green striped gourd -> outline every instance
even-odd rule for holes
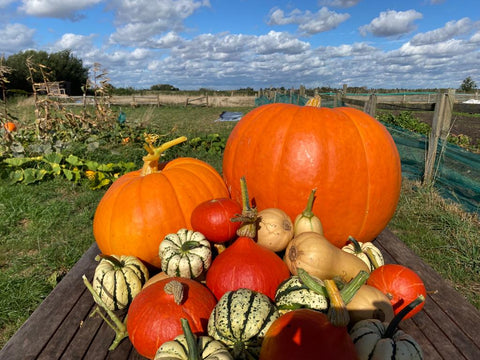
[[[220,299],[211,314],[208,324],[208,335],[222,342],[231,349],[234,358],[258,358],[260,351],[262,342],[266,332],[272,323],[279,317],[279,313],[276,307],[266,295],[249,289],[240,289],[232,291],[226,292]]]
[[[329,303],[327,296],[318,293],[314,291],[305,284],[298,275],[294,275],[282,282],[277,289],[275,296],[275,303],[280,312],[283,313],[300,308],[308,308],[326,313],[328,311]],[[324,286],[324,284],[322,280],[315,278],[319,285]]]
[[[384,360],[423,360],[423,354],[420,345],[415,341],[413,337],[401,330],[396,328],[405,315],[424,300],[423,294],[400,311],[393,319],[390,323],[382,322],[377,319],[370,319],[362,320],[354,324],[350,331],[350,335],[355,346],[359,360],[381,359]]]
[[[162,344],[157,351],[154,360],[188,360],[192,359],[199,360],[233,360],[233,358],[225,345],[209,336],[195,336],[192,332],[187,319],[181,319],[182,327],[184,334],[178,336],[173,339]]]
[[[384,260],[383,255],[380,250],[374,245],[370,242],[359,242],[354,238],[350,236],[349,239],[350,243],[342,247],[342,250],[346,252],[354,255],[364,261],[371,271],[383,265],[384,265]]]
[[[100,255],[95,258],[99,263],[95,270],[92,286],[94,290],[104,302],[108,309],[113,310],[118,310],[126,308],[140,291],[149,277],[149,273],[146,267],[137,257],[133,256]]]
[[[195,279],[210,267],[212,259],[212,253],[210,243],[201,232],[196,232],[192,230],[181,229],[176,233],[168,234],[161,242],[159,248],[159,255],[161,259],[161,268],[168,276],[175,277],[181,277]]]

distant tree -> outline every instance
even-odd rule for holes
[[[6,60],[6,65],[12,69],[9,79],[10,83],[8,88],[32,92],[31,83],[27,80],[29,75],[26,63],[27,59],[31,58],[32,63],[48,67],[50,81],[66,81],[70,83],[70,87],[71,95],[82,95],[81,87],[87,82],[89,69],[84,67],[82,61],[72,55],[70,50],[65,50],[58,52],[49,54],[44,51],[30,50],[11,55]],[[38,73],[34,75],[34,82],[43,82],[42,76]]]
[[[475,81],[469,76],[468,77],[464,79],[460,87],[460,90],[466,92],[471,92],[475,90],[476,90],[477,86]]]
[[[179,91],[179,89],[169,84],[155,84],[157,85],[152,85],[150,88],[150,90],[155,91]]]
[[[73,56],[70,50],[64,50],[62,51],[50,54],[45,65],[49,67],[54,81],[67,81],[70,83],[71,95],[81,95],[82,93],[81,87],[84,85],[88,78],[89,71],[88,67],[84,67],[82,60]]]

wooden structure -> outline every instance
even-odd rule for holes
[[[99,316],[89,317],[96,304],[81,280],[84,273],[91,282],[96,264],[93,258],[100,252],[94,243],[90,248],[10,340],[0,352],[0,360],[63,359],[89,359],[100,360],[105,359],[132,360],[144,359],[135,350],[128,339],[124,339],[114,351],[107,350],[114,339],[114,333]],[[401,328],[415,338],[422,348],[426,360],[446,359],[459,360],[465,359],[474,360],[480,359],[480,339],[478,332],[480,321],[480,312],[468,302],[391,232],[387,228],[373,241],[382,251],[387,263],[399,263],[408,267],[417,272],[424,282],[429,293],[423,309],[412,318],[405,320],[401,323]]]
[[[34,83],[33,85],[37,93],[44,94],[48,96],[55,96],[64,97],[68,95],[68,83],[63,81],[58,81],[54,82],[50,82]]]

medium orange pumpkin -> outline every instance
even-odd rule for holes
[[[245,176],[249,189],[249,195],[259,211],[270,207],[281,208],[293,219],[304,210],[305,202],[312,189],[317,189],[313,211],[321,220],[326,238],[338,247],[344,246],[350,235],[362,242],[371,241],[383,230],[395,212],[400,193],[401,181],[401,168],[399,155],[392,137],[382,124],[364,112],[351,108],[321,108],[278,103],[260,106],[247,114],[238,122],[227,140],[223,160],[223,176],[233,199],[241,201],[240,177]]]
[[[93,223],[93,234],[102,254],[119,254],[136,256],[150,266],[159,269],[162,265],[158,253],[160,243],[167,234],[176,232],[182,228],[191,228],[190,219],[193,209],[202,202],[214,198],[229,197],[228,192],[222,178],[212,166],[200,160],[192,158],[178,158],[169,162],[163,168],[158,163],[161,153],[168,148],[187,139],[183,137],[167,143],[157,148],[149,148],[150,154],[144,157],[144,165],[142,169],[125,174],[116,180],[110,187],[102,198],[96,210]]]

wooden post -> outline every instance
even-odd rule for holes
[[[448,93],[439,93],[437,96],[437,100],[435,106],[431,132],[430,133],[428,141],[428,146],[425,165],[425,169],[423,181],[423,184],[430,184],[434,182],[434,169],[439,139],[445,142],[450,130],[450,126],[455,95],[455,90],[449,89]]]
[[[343,95],[345,96],[347,92],[348,85],[347,84],[343,84]]]
[[[305,97],[305,86],[303,85],[301,85],[299,89],[299,96]]]
[[[368,101],[365,103],[364,108],[364,112],[368,114],[373,117],[375,117],[376,113],[377,103],[377,97],[375,94],[371,94],[369,97]]]

